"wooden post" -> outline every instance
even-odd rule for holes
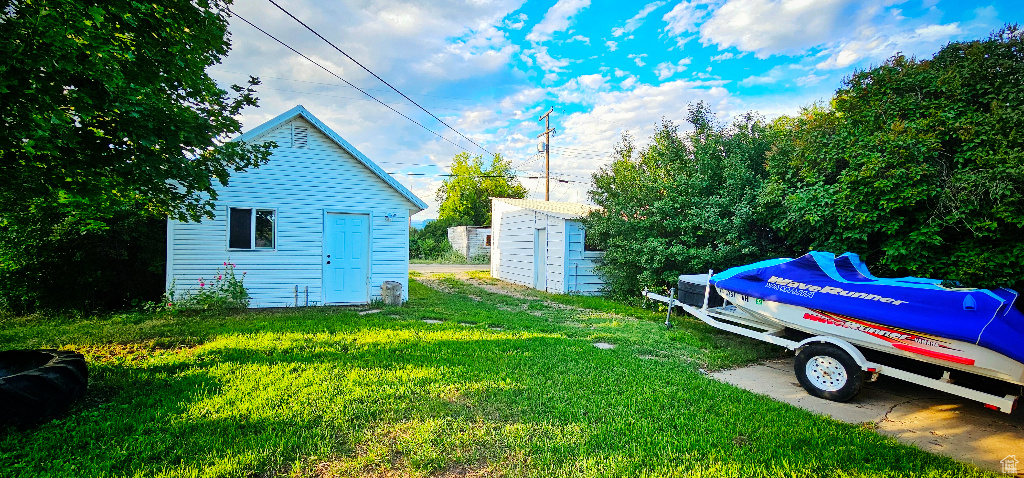
[[[553,107],[551,107],[548,112],[541,116],[538,121],[545,120],[545,132],[538,136],[545,135],[545,191],[544,200],[549,201],[549,188],[550,184],[549,180],[550,162],[550,135],[554,130],[550,128],[550,115],[553,111]]]

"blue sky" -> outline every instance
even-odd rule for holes
[[[541,114],[553,106],[552,173],[552,200],[585,202],[590,174],[611,161],[609,152],[625,131],[644,143],[661,118],[682,122],[689,104],[705,100],[723,121],[750,110],[771,119],[828,98],[853,71],[877,65],[897,52],[926,59],[948,42],[981,38],[1005,24],[1024,21],[1019,1],[755,0],[620,2],[569,0],[550,2],[508,0],[455,2],[390,0],[380,1],[344,1],[278,0],[280,4],[420,104],[489,151],[509,157],[534,198],[543,198],[543,158],[536,154]],[[248,0],[233,7],[238,13],[455,144],[443,140],[359,93],[240,21],[231,20],[233,51],[212,73],[222,84],[241,83],[250,75],[261,77],[261,107],[246,110],[242,117],[246,130],[300,103],[433,206],[415,218],[436,217],[434,194],[453,156],[464,149],[475,155],[485,153],[428,116],[290,19],[265,0]]]

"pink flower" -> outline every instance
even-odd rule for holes
[[[217,280],[221,280],[222,278],[221,274],[220,276],[219,274],[217,277]]]
[[[228,264],[226,261],[222,264],[225,266],[229,265]]]
[[[167,302],[167,307],[172,307],[173,304],[169,302],[168,304]]]
[[[247,272],[243,271],[243,275],[247,274],[245,273]]]
[[[230,265],[232,268],[236,266],[234,265],[236,264],[232,263]]]
[[[206,285],[202,282],[200,282],[200,287],[202,288]]]

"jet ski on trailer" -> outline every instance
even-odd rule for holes
[[[645,292],[648,297],[683,309],[713,326],[797,350],[796,373],[802,384],[812,395],[843,402],[857,395],[863,380],[874,380],[881,374],[928,386],[985,403],[990,408],[1012,412],[1024,383],[1024,316],[1017,292],[1007,289],[948,288],[938,280],[912,277],[886,279],[873,276],[855,253],[836,255],[824,252],[812,252],[795,259],[774,259],[734,268],[713,275],[681,276],[679,286],[681,300]],[[996,395],[953,383],[951,372],[967,372],[1016,385],[1016,394]],[[930,377],[891,365],[895,356],[922,362],[944,371],[941,377]],[[717,295],[725,300],[716,307]]]

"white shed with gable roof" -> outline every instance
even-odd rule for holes
[[[492,212],[491,275],[496,278],[554,293],[574,293],[586,295],[599,295],[605,285],[595,271],[595,267],[604,253],[600,251],[587,251],[585,247],[585,230],[579,219],[600,207],[585,204],[518,199],[492,198]]]
[[[167,263],[167,286],[173,283],[178,290],[198,288],[200,278],[210,281],[225,262],[236,263],[236,274],[246,273],[244,281],[250,295],[250,307],[279,307],[321,304],[361,304],[380,298],[380,286],[385,280],[403,283],[404,297],[408,298],[409,216],[426,208],[426,204],[303,107],[298,106],[240,136],[236,141],[256,142],[273,141],[278,145],[265,166],[231,175],[229,186],[218,186],[215,217],[195,224],[168,220]]]

